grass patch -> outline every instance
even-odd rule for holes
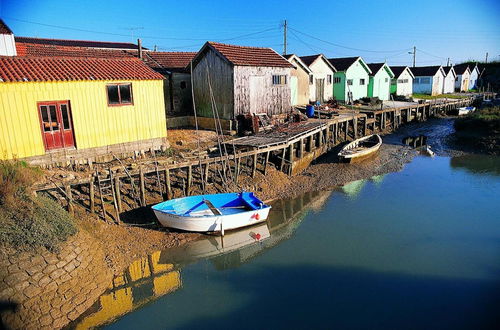
[[[31,186],[41,175],[41,171],[22,162],[12,161],[0,161],[0,245],[9,245],[19,250],[30,250],[42,246],[52,251],[57,250],[58,245],[77,232],[75,222],[67,212],[53,200],[47,197],[35,196],[32,191]]]
[[[461,99],[469,97],[467,95],[455,94],[442,94],[433,96],[426,94],[413,94],[412,96],[413,98],[424,99],[435,99],[442,98],[457,99]]]
[[[456,136],[459,142],[471,146],[479,151],[483,151],[492,154],[500,154],[500,106],[494,107],[486,107],[478,110],[464,117],[458,118],[455,121],[454,126],[456,130]]]

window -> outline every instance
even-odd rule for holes
[[[68,106],[65,104],[61,104],[60,107],[62,120],[63,122],[63,129],[71,129],[70,120],[68,110]]]
[[[333,76],[331,75],[327,75],[327,84],[332,84],[332,80]]]
[[[180,88],[182,89],[184,89],[188,86],[187,85],[185,81],[181,81],[180,84]]]
[[[334,77],[334,83],[336,84],[340,84],[341,82],[341,78],[339,77]]]
[[[128,105],[133,104],[132,99],[132,83],[126,84],[114,84],[106,86],[107,90],[108,101],[108,105]]]
[[[395,79],[391,79],[391,84],[394,85],[398,82],[400,81],[398,80],[394,78]]]
[[[312,85],[314,81],[313,75],[311,75],[313,74],[309,75],[309,84]]]
[[[347,85],[353,85],[353,80],[352,79],[348,79],[347,81]]]
[[[420,82],[420,78],[415,78],[414,80],[414,84],[419,84]]]
[[[387,83],[388,82],[388,78],[385,78],[385,82]]]
[[[397,82],[400,83],[404,83],[404,79],[398,79]]]
[[[429,84],[431,82],[431,78],[427,77],[425,78],[420,78],[421,80],[420,82],[423,84]],[[439,78],[438,81],[439,83]]]
[[[365,85],[365,79],[360,79],[360,83],[361,87],[363,85]]]
[[[273,81],[273,85],[286,85],[287,83],[287,76],[285,75],[273,75],[272,77]]]

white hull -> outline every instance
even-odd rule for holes
[[[475,107],[470,108],[466,107],[461,107],[463,108],[458,108],[458,115],[461,116],[466,115],[474,111],[475,109]]]
[[[252,225],[266,221],[271,207],[261,209],[226,215],[216,216],[181,216],[154,210],[156,216],[162,226],[166,227],[195,232],[210,232],[235,229]]]
[[[354,162],[354,161],[363,159],[377,152],[382,144],[382,140],[380,136],[375,134],[358,139],[346,145],[342,149],[338,154],[339,157],[344,160],[350,162]],[[359,148],[359,144],[374,137],[377,139],[377,143],[371,147],[363,147]]]

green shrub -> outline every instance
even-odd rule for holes
[[[74,221],[68,213],[54,201],[47,197],[35,196],[32,192],[31,185],[41,176],[41,171],[22,162],[10,161],[0,161],[0,244],[7,244],[18,249],[30,249],[42,246],[50,250],[56,250],[59,243],[63,242],[71,235],[75,234],[77,230]]]

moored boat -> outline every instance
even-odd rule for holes
[[[459,116],[466,115],[474,111],[475,111],[476,108],[474,107],[461,107],[459,108],[458,109],[458,114]]]
[[[162,226],[172,228],[188,231],[199,232],[210,232],[219,231],[223,233],[228,230],[244,227],[265,221],[267,218],[271,207],[265,204],[251,192],[243,192],[239,193],[228,193],[205,195],[192,196],[174,199],[154,205],[152,208],[158,220]]]
[[[377,134],[373,134],[356,140],[344,146],[338,154],[340,159],[346,162],[354,162],[362,160],[372,156],[378,151],[382,143],[381,137]]]

